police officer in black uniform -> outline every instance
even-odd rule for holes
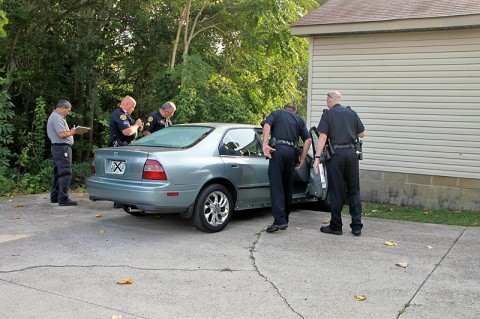
[[[304,122],[296,113],[297,109],[294,103],[287,103],[283,109],[274,111],[262,122],[263,130],[263,151],[266,157],[270,159],[269,164],[268,172],[270,183],[270,193],[272,205],[272,213],[274,220],[273,224],[265,230],[270,233],[280,230],[284,230],[288,227],[289,215],[291,211],[293,187],[295,168],[300,168],[304,161],[311,144],[311,138]],[[298,144],[299,137],[301,137],[304,143],[304,147],[299,162],[296,148]],[[270,146],[268,138],[271,133],[271,141]]]
[[[129,144],[135,140],[138,134],[138,132],[143,130],[143,123],[140,119],[134,120],[131,115],[136,106],[136,101],[130,96],[125,96],[122,100],[118,108],[113,111],[110,117],[109,124],[109,134],[110,134],[108,146],[116,147],[125,146]],[[113,208],[121,208],[121,205],[115,202],[114,201]]]
[[[125,146],[129,144],[134,141],[138,134],[138,132],[143,130],[143,124],[141,119],[134,120],[131,115],[134,110],[136,106],[136,101],[130,96],[125,96],[122,100],[118,108],[115,109],[112,113],[109,122],[109,131],[110,137],[108,146],[112,146],[116,147],[121,146]]]
[[[330,225],[320,227],[320,232],[339,235],[343,234],[341,213],[345,200],[345,195],[348,197],[349,209],[352,221],[350,225],[352,232],[355,236],[360,236],[363,225],[361,219],[362,209],[360,197],[359,162],[356,146],[357,137],[361,138],[365,137],[364,126],[357,113],[350,108],[341,105],[341,94],[337,91],[333,91],[327,94],[327,101],[328,111],[324,111],[316,132],[320,134],[316,151],[314,166],[315,174],[318,174],[318,168],[320,161],[320,156],[328,138],[334,153],[331,155],[331,159],[326,163],[331,212],[331,216]]]
[[[148,114],[146,118],[146,122],[145,126],[144,135],[148,135],[159,130],[172,125],[170,118],[174,114],[176,110],[176,105],[172,102],[168,101],[162,105],[159,109]]]

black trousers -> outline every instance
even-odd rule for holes
[[[65,145],[52,145],[51,150],[54,166],[54,178],[51,190],[50,199],[53,201],[63,202],[67,201],[69,197],[68,192],[72,176],[72,151],[71,146]]]
[[[275,225],[281,225],[288,224],[289,217],[292,207],[293,183],[294,179],[296,154],[294,147],[283,145],[276,145],[276,151],[272,153],[272,158],[269,162],[268,173],[270,184],[270,194],[272,205],[272,213]]]
[[[363,226],[361,219],[362,209],[360,195],[359,166],[359,161],[354,148],[343,148],[341,149],[336,149],[332,158],[327,164],[327,172],[331,211],[330,227],[335,230],[341,230],[342,224],[341,212],[345,202],[345,196],[348,198],[349,210],[352,221],[350,225],[352,230],[361,230]]]

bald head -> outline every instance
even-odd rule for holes
[[[136,104],[136,102],[134,98],[130,96],[125,96],[122,100],[120,104],[120,107],[125,110],[128,114],[130,114],[134,111]]]
[[[334,105],[342,103],[341,102],[341,94],[337,91],[332,91],[328,93],[327,94],[327,105],[329,109],[333,107]]]

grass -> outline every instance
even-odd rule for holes
[[[451,211],[443,209],[428,209],[422,208],[400,207],[389,205],[370,203],[362,203],[363,209],[363,216],[370,217],[397,220],[415,222],[452,225],[479,227],[480,225],[480,211],[467,211],[461,210],[455,211]],[[348,205],[346,205],[341,213],[348,214]]]

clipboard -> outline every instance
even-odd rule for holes
[[[81,135],[89,131],[91,129],[88,127],[80,126],[76,126],[75,129],[76,134]]]

